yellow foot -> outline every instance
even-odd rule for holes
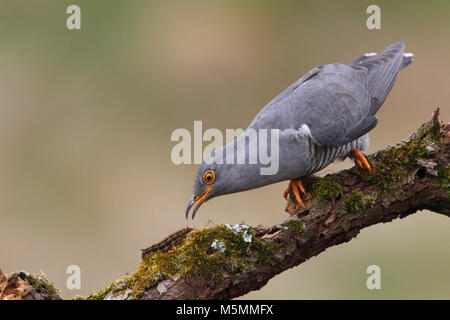
[[[356,149],[352,149],[352,152],[355,163],[360,167],[364,169],[367,169],[372,175],[372,169],[369,163],[366,158],[367,156],[368,155],[364,152]]]
[[[295,180],[291,180],[287,188],[283,193],[283,198],[288,201],[288,195],[292,190],[294,194],[298,204],[305,210],[306,206],[301,198],[300,193],[301,192],[306,195],[307,195],[305,190],[300,179],[293,179]]]

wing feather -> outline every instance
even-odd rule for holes
[[[275,128],[282,130],[289,129],[297,129],[305,124],[309,127],[313,140],[323,146],[340,146],[350,142],[362,136],[374,128],[377,123],[376,112],[384,102],[396,79],[398,72],[412,61],[412,55],[403,55],[404,43],[400,41],[392,44],[379,54],[371,54],[362,56],[348,65],[338,63],[318,66],[310,71],[275,98],[259,112],[249,127],[257,129],[264,128],[270,129]]]

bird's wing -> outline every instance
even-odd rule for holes
[[[260,118],[265,114],[268,114],[272,112],[272,109],[277,108],[296,91],[297,87],[298,88],[304,83],[312,78],[318,74],[323,67],[323,65],[318,65],[309,71],[299,79],[274,98],[262,109],[260,111],[253,121],[249,127],[258,126],[257,121]]]
[[[305,124],[309,127],[312,138],[319,144],[323,146],[339,146],[352,141],[364,135],[376,126],[377,122],[375,114],[383,102],[392,87],[398,73],[405,64],[403,53],[404,46],[402,42],[397,42],[387,47],[381,54],[364,56],[347,65],[338,63],[320,66],[313,69],[269,103],[255,118],[250,127],[261,128],[295,129]]]
[[[287,102],[291,105],[292,112],[296,114],[295,120],[298,126],[305,124],[310,128],[312,139],[322,146],[339,146],[354,140],[368,132],[377,124],[377,120],[370,112],[373,103],[367,89],[367,69],[362,67],[351,67],[341,64],[325,65],[317,76],[304,84],[302,88],[293,94]]]
[[[349,66],[357,66],[366,68],[368,70],[367,77],[367,88],[371,97],[374,101],[370,111],[373,116],[381,106],[392,88],[395,82],[398,72],[412,62],[412,54],[403,54],[404,49],[404,45],[403,41],[398,41],[388,46],[383,52],[378,54],[376,53],[366,54],[352,62]]]

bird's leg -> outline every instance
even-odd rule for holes
[[[291,180],[289,184],[287,189],[284,191],[283,196],[286,200],[288,200],[287,196],[292,190],[294,194],[297,201],[301,206],[301,207],[306,208],[305,204],[301,198],[300,193],[301,192],[306,195],[306,192],[304,188],[300,179],[293,179],[295,180]]]
[[[291,183],[294,194],[297,201],[297,203],[299,203],[301,207],[305,207],[305,206],[301,198],[298,185],[297,186],[296,180],[293,180]]]
[[[294,180],[298,187],[301,192],[306,195],[307,194],[302,184],[301,179],[298,179]]]
[[[283,193],[283,197],[287,202],[288,198],[288,194],[291,192],[292,188],[292,185],[290,181],[287,188]]]
[[[360,167],[364,169],[364,168],[367,169],[372,175],[372,169],[369,163],[366,158],[367,156],[368,155],[364,152],[357,149],[352,149],[352,152],[355,163]]]

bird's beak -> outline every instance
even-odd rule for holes
[[[186,209],[185,216],[186,214],[186,219],[188,219],[189,212],[191,208],[194,204],[196,204],[193,211],[192,216],[192,218],[193,220],[200,206],[205,202],[206,202],[208,193],[213,189],[213,187],[209,187],[199,196],[197,196],[193,195],[189,201]]]

